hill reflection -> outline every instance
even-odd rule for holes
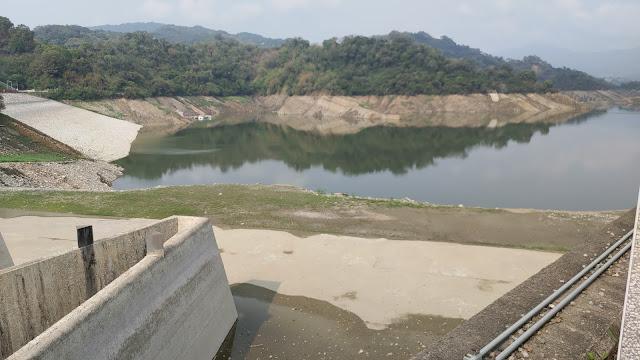
[[[554,124],[543,123],[527,124],[510,124],[497,128],[404,127],[378,127],[368,128],[354,134],[340,135],[322,135],[266,123],[242,123],[231,125],[220,125],[212,127],[197,126],[186,128],[172,135],[164,137],[139,140],[134,144],[131,155],[116,162],[125,168],[127,176],[148,179],[158,179],[165,173],[189,168],[195,165],[206,165],[219,168],[224,172],[239,168],[246,163],[253,163],[265,160],[278,160],[299,172],[314,166],[322,166],[326,171],[339,172],[351,176],[384,171],[389,171],[395,174],[404,174],[414,168],[420,169],[433,165],[436,159],[454,157],[465,158],[470,150],[477,146],[503,148],[511,141],[527,144],[535,133],[547,134]],[[584,121],[590,116],[581,116],[568,121],[575,124]]]

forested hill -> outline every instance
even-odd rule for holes
[[[219,30],[213,30],[199,26],[189,27],[163,24],[150,22],[151,23],[130,23],[118,25],[106,25],[88,28],[75,25],[51,25],[39,26],[34,29],[35,39],[49,44],[63,45],[70,48],[75,47],[84,42],[90,42],[120,37],[126,33],[142,31],[152,34],[154,38],[163,39],[169,42],[191,45],[197,42],[205,42],[215,40],[217,36],[236,39],[242,43],[255,45],[259,47],[273,47],[282,45],[285,40],[267,38],[257,34],[245,33],[232,34]]]
[[[189,27],[163,24],[150,22],[152,23],[129,23],[117,25],[107,25],[90,27],[91,30],[116,32],[121,33],[127,33],[139,31],[143,31],[151,33],[154,37],[166,40],[175,43],[181,43],[190,45],[196,42],[214,41],[216,36],[234,38],[242,43],[255,45],[259,47],[272,47],[281,46],[286,40],[269,38],[256,34],[244,32],[236,34],[230,34],[221,30],[214,30],[199,26]],[[37,36],[37,27],[36,30],[36,38]]]
[[[570,69],[565,67],[561,68],[555,68],[548,63],[536,56],[528,56],[520,60],[508,59],[508,60],[485,53],[478,49],[463,45],[458,44],[450,38],[443,36],[440,38],[435,38],[424,32],[412,33],[404,33],[393,31],[386,36],[391,39],[405,36],[417,43],[427,44],[438,50],[445,57],[460,59],[471,59],[474,65],[485,68],[490,67],[498,67],[507,63],[517,72],[528,70],[533,70],[539,82],[550,80],[556,88],[563,90],[599,90],[613,88],[612,84],[581,71]]]
[[[0,17],[0,80],[19,83],[21,88],[49,89],[49,97],[61,99],[93,99],[124,96],[130,98],[157,96],[198,95],[220,96],[286,94],[293,95],[328,94],[339,95],[371,95],[456,94],[485,93],[491,91],[508,92],[546,92],[552,90],[553,83],[537,81],[534,70],[515,71],[509,63],[483,68],[474,65],[470,59],[464,60],[447,58],[429,45],[416,43],[403,35],[393,39],[374,37],[351,36],[338,41],[334,39],[324,41],[322,45],[312,45],[304,39],[289,39],[281,46],[273,48],[261,48],[241,43],[234,39],[218,36],[214,41],[200,42],[190,45],[172,43],[145,32],[128,33],[114,38],[88,38],[72,47],[44,43],[36,40],[32,31],[26,26],[14,26],[9,19]]]
[[[424,32],[413,33],[393,31],[387,35],[391,40],[400,37],[409,37],[413,42],[429,45],[438,50],[445,57],[461,59],[471,59],[475,65],[480,67],[499,66],[506,62],[503,58],[484,53],[481,50],[464,45],[458,44],[449,37],[443,36],[440,38],[435,38]]]

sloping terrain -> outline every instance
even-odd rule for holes
[[[181,127],[195,120],[198,115],[211,115],[213,120],[226,122],[243,121],[250,115],[259,115],[257,120],[292,127],[299,130],[314,130],[326,133],[353,133],[367,127],[383,125],[408,126],[484,126],[495,127],[510,123],[516,123],[545,121],[562,122],[580,113],[590,111],[589,107],[560,94],[474,94],[468,95],[431,96],[426,95],[410,96],[297,96],[275,95],[254,98],[240,97],[217,98],[211,97],[161,97],[138,100],[121,99],[94,101],[74,101],[69,104],[113,117],[144,125],[143,131],[154,131],[153,127],[157,125],[172,128]]]
[[[6,108],[3,113],[25,124],[78,151],[87,157],[98,160],[111,161],[119,159],[128,155],[131,144],[135,138],[141,126],[63,104],[58,102],[29,95],[28,94],[5,94]]]

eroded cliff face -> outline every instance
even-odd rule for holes
[[[197,116],[210,115],[214,121],[235,122],[253,120],[287,125],[300,130],[315,130],[323,132],[355,132],[366,127],[382,125],[409,126],[485,126],[494,127],[509,123],[549,121],[557,122],[591,110],[589,106],[580,103],[562,94],[474,94],[466,95],[432,96],[428,95],[406,96],[297,96],[275,95],[263,97],[230,97],[226,98],[202,97],[163,97],[134,100],[121,99],[84,102],[69,102],[70,104],[143,125],[148,131],[160,124],[165,128],[179,128],[193,121],[197,121]]]

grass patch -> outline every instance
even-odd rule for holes
[[[9,162],[53,162],[70,160],[72,157],[66,157],[62,155],[54,154],[32,154],[26,153],[28,154],[4,155],[0,155],[0,163]]]
[[[279,230],[305,234],[319,233],[405,240],[418,239],[472,245],[544,251],[557,253],[566,252],[567,248],[552,242],[526,242],[504,243],[492,242],[492,238],[478,239],[458,236],[458,230],[440,232],[420,231],[431,228],[430,216],[451,213],[452,218],[469,217],[476,213],[506,213],[508,210],[434,205],[403,199],[382,199],[366,198],[341,194],[323,194],[321,188],[316,192],[285,186],[221,184],[217,185],[176,186],[140,190],[105,192],[44,190],[0,191],[0,204],[5,208],[39,211],[61,212],[90,215],[160,219],[175,215],[208,217],[216,226]],[[518,215],[499,215],[504,222]],[[387,221],[380,221],[377,215],[392,216]],[[317,217],[312,214],[326,215]]]
[[[372,105],[368,103],[363,103],[359,104],[359,106],[366,109],[371,109],[369,110],[373,109],[373,105]]]
[[[212,101],[211,101],[197,97],[194,99],[198,106],[202,106],[203,107],[208,106],[212,106],[217,108],[226,107],[222,104],[219,104]]]
[[[250,99],[246,97],[234,96],[230,96],[223,98],[228,101],[232,101],[242,103],[246,103],[250,102]]]
[[[115,112],[115,110],[113,106],[109,104],[105,103],[101,104],[108,110],[112,112]]]
[[[163,107],[161,104],[151,103],[153,105],[160,110],[164,111],[166,116],[172,113],[171,111]]]

